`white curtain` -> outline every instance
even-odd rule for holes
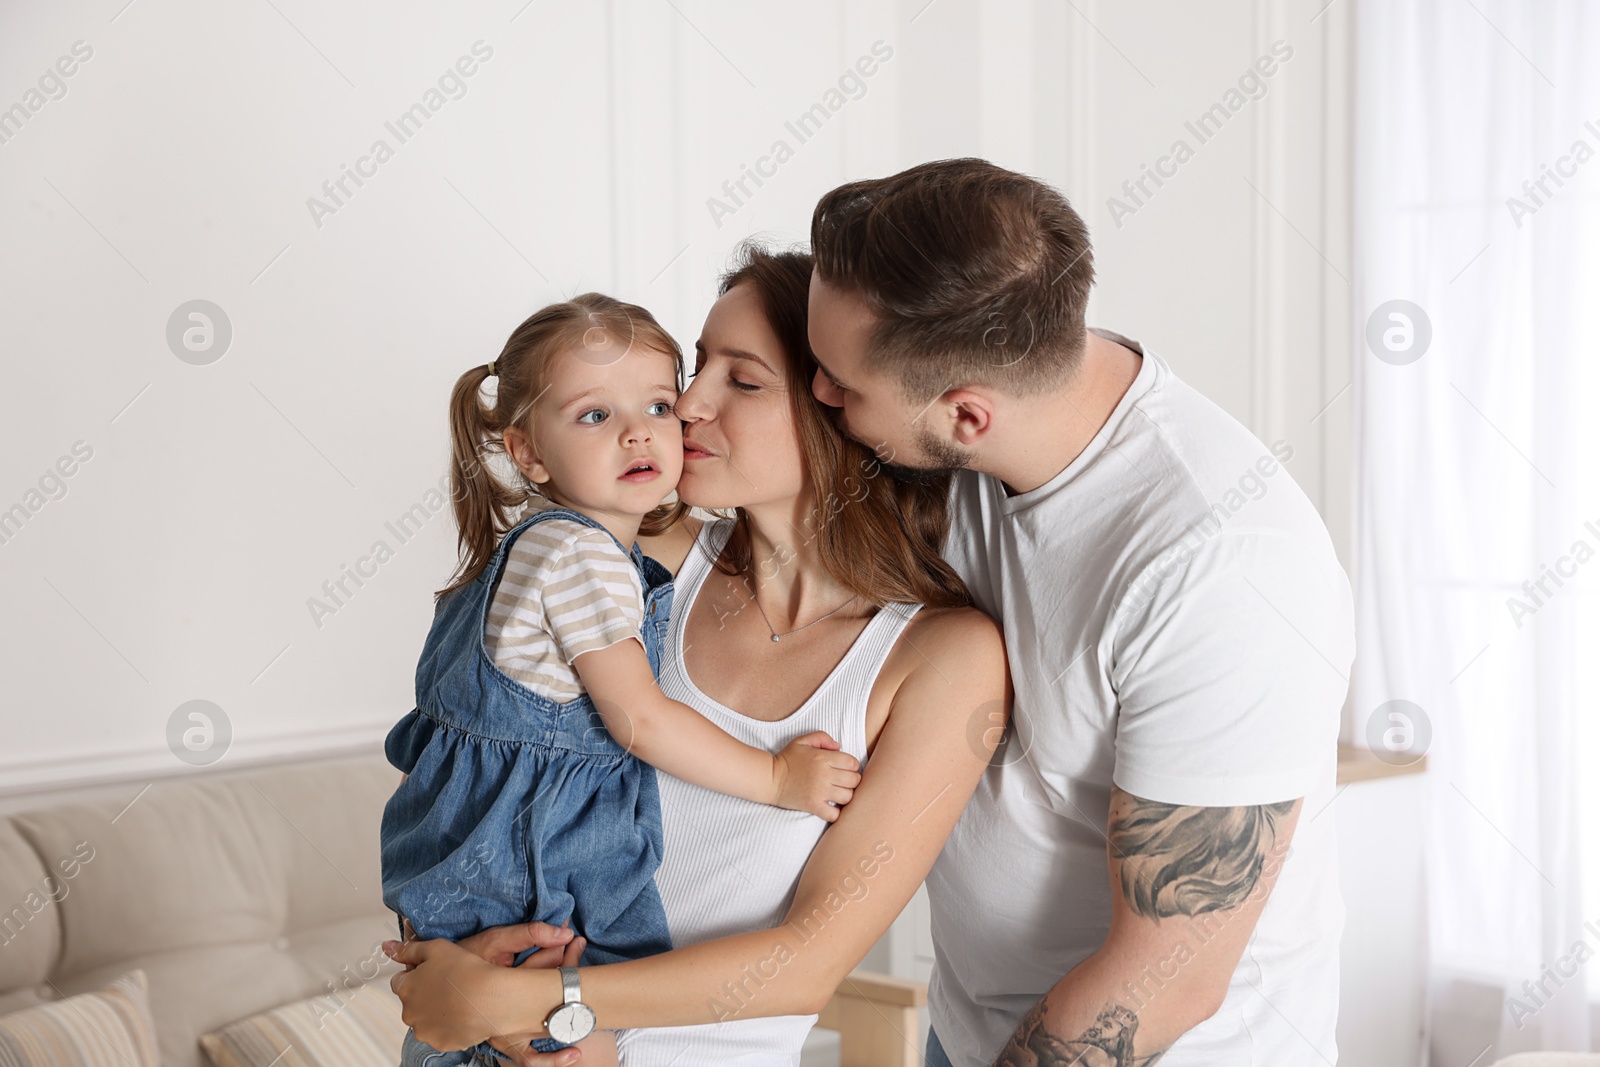
[[[1600,427],[1600,7],[1594,0],[1357,0],[1355,302],[1362,334],[1355,381],[1359,441],[1357,567],[1360,648],[1354,695],[1357,734],[1386,702],[1406,699],[1421,709],[1413,735],[1428,739],[1429,1050],[1432,1064],[1461,1067],[1528,1049],[1594,1049],[1594,999],[1600,991]]]

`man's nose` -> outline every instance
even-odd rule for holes
[[[812,391],[815,398],[820,402],[831,407],[842,407],[842,397],[839,391],[819,369],[814,375],[812,385]]]

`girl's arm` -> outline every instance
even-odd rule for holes
[[[686,782],[756,802],[809,812],[833,823],[861,779],[857,758],[838,750],[838,742],[819,731],[804,735],[776,754],[739,742],[687,705],[666,697],[659,689],[642,646],[635,640],[622,640],[603,649],[581,653],[571,663],[614,740],[639,758]]]
[[[851,803],[821,839],[808,860],[786,921],[775,928],[716,939],[652,957],[581,969],[582,995],[606,1029],[694,1024],[741,1018],[817,1012],[897,917],[923,880],[973,792],[999,739],[1011,699],[999,627],[977,611],[966,609],[919,615],[913,625],[917,664],[899,685],[866,774]],[[453,943],[438,940],[407,945],[390,953],[397,960],[421,965],[391,980],[405,1007],[404,1019],[434,1048],[457,1048],[497,1034],[521,1036],[520,1052],[506,1038],[501,1048],[529,1065],[556,1064],[561,1053],[533,1058],[525,1040],[562,1001],[559,977],[546,971],[495,967]]]

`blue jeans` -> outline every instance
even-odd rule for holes
[[[953,1067],[936,1035],[930,1025],[927,1036],[925,1058],[925,1067]]]
[[[477,1049],[457,1052],[440,1052],[417,1040],[412,1032],[408,1030],[402,1046],[400,1067],[472,1067],[492,1063],[496,1067],[504,1067],[509,1061],[502,1059],[486,1060]]]

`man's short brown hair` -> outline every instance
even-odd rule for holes
[[[824,283],[860,294],[877,318],[868,356],[874,365],[898,376],[912,401],[926,400],[958,385],[983,384],[1024,396],[1064,382],[1080,359],[1086,342],[1085,311],[1094,276],[1087,226],[1062,194],[1043,182],[973,157],[928,162],[888,177],[848,183],[824,195],[815,209],[810,233],[816,271]]]

